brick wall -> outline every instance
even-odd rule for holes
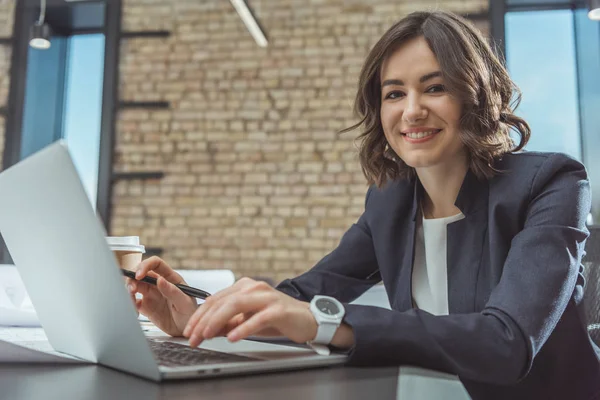
[[[0,107],[4,107],[7,103],[10,79],[10,70],[12,49],[10,45],[0,44]],[[12,33],[14,14],[15,0],[0,0],[0,37],[11,37]],[[5,120],[4,116],[0,115],[0,171],[2,168],[2,160],[4,148],[5,128]]]
[[[248,1],[271,41],[266,49],[257,46],[228,0],[123,0],[123,30],[166,29],[173,33],[168,39],[124,39],[120,50],[120,100],[134,101],[169,100],[169,110],[121,110],[118,116],[114,171],[165,171],[165,179],[116,182],[113,193],[112,230],[113,235],[138,234],[146,246],[165,248],[162,256],[175,268],[228,268],[240,275],[269,277],[276,281],[305,271],[337,245],[342,234],[361,215],[367,186],[358,163],[353,134],[339,135],[335,132],[355,122],[350,112],[361,65],[369,49],[390,25],[409,11],[439,7],[463,14],[487,12],[487,0],[421,1],[382,0],[373,2],[330,0],[254,0]]]
[[[123,30],[169,30],[173,34],[167,39],[123,39],[121,47],[120,100],[169,100],[169,110],[122,110],[118,115],[114,171],[165,171],[165,179],[116,182],[113,194],[112,235],[138,234],[147,246],[164,248],[163,257],[177,268],[230,268],[240,275],[263,276],[278,280],[305,271],[337,245],[342,234],[362,213],[366,187],[353,142],[355,134],[336,135],[336,131],[355,122],[350,112],[358,73],[367,51],[391,24],[412,10],[441,8],[460,13],[486,13],[488,0],[402,0],[248,0],[269,38],[269,48],[258,48],[228,0],[123,0]],[[11,45],[0,45],[0,106],[6,105],[9,86]],[[15,0],[0,0],[0,38],[12,35]],[[0,116],[0,166],[4,142],[4,117]],[[489,31],[485,21],[479,27],[485,32]]]

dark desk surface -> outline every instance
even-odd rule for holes
[[[455,380],[435,372],[410,368],[400,368],[400,381],[398,368],[361,368],[333,367],[282,373],[203,380],[193,380],[158,383],[145,380],[100,366],[6,365],[0,365],[0,400],[71,399],[78,400],[115,399],[137,400],[180,399],[283,399],[287,400],[302,399],[359,399],[363,400],[410,399],[468,399],[461,385]],[[414,384],[418,381],[427,389],[423,393]]]

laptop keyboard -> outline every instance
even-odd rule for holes
[[[190,366],[208,364],[229,363],[249,361],[256,361],[259,359],[198,348],[192,348],[187,345],[178,343],[163,341],[158,341],[150,339],[148,341],[151,349],[158,361],[159,365],[171,367]]]

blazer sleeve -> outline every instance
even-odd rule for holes
[[[500,281],[483,310],[477,313],[436,316],[417,309],[402,312],[366,306],[347,305],[344,321],[352,327],[355,338],[355,345],[350,354],[349,365],[391,365],[410,364],[450,372],[471,380],[499,384],[514,384],[527,374],[537,353],[553,331],[573,294],[585,241],[588,235],[585,222],[590,209],[590,190],[585,169],[581,164],[562,155],[556,154],[547,158],[537,172],[533,180],[524,228],[513,238]]]
[[[356,221],[343,236],[337,247],[329,254],[322,259],[311,269],[305,273],[293,279],[285,280],[278,285],[277,289],[297,299],[304,301],[309,301],[316,295],[326,295],[334,297],[343,302],[349,302],[358,297],[372,286],[381,280],[370,231],[366,221],[365,213]],[[372,186],[367,192],[365,203],[365,209],[371,192]]]

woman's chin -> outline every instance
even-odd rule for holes
[[[410,157],[402,160],[409,166],[416,169],[425,168],[431,167],[437,164],[434,160],[429,159],[431,158],[417,157],[419,158]]]

